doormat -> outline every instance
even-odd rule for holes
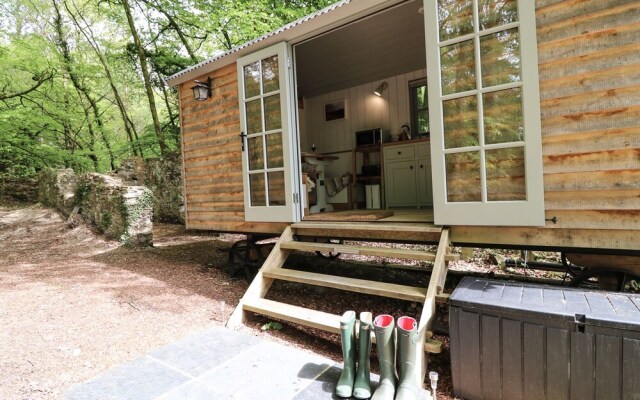
[[[348,210],[346,211],[316,213],[318,214],[305,215],[303,219],[305,221],[346,221],[344,222],[353,221],[357,222],[360,221],[374,221],[393,216],[394,212],[389,210]]]

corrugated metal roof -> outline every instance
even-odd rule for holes
[[[327,14],[343,6],[352,2],[354,0],[342,0],[318,11],[308,15],[257,38],[240,45],[224,53],[201,62],[185,69],[167,78],[166,80],[170,85],[174,86],[189,79],[180,80],[180,78],[190,73],[216,61],[220,60],[228,56],[255,45],[269,38],[273,37],[316,18],[322,15]]]

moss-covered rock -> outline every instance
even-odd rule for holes
[[[81,178],[78,186],[87,188],[84,192],[84,197],[79,203],[83,216],[96,226],[108,237],[112,239],[117,239],[126,244],[137,246],[152,246],[152,236],[153,196],[150,190],[143,186],[125,186],[120,178],[94,173],[88,173]]]
[[[153,238],[152,233],[152,222],[154,210],[154,196],[150,189],[143,186],[125,186],[123,196],[124,201],[122,205],[123,207],[122,211],[125,218],[125,229],[120,238],[121,242],[140,247],[152,245]]]
[[[180,223],[184,223],[184,205],[182,171],[182,161],[179,153],[172,153],[160,159],[152,159],[146,160],[144,183],[154,194],[154,218],[158,221]]]
[[[119,240],[126,244],[136,246],[149,246],[153,245],[152,223],[154,198],[152,192],[144,186],[126,186],[121,178],[97,173],[90,173],[79,176],[75,175],[72,170],[49,170],[41,174],[39,187],[40,201],[44,204],[58,209],[68,216],[76,206],[84,220],[95,226],[108,238]]]
[[[40,172],[38,182],[38,198],[41,203],[47,206],[55,208],[67,216],[71,213],[76,203],[75,196],[79,178],[72,169],[56,169],[46,168]]]

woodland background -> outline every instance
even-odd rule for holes
[[[122,160],[132,156],[161,157],[179,149],[179,114],[175,90],[164,83],[165,78],[181,70],[330,4],[334,0],[87,0],[3,0],[0,4],[0,178],[27,178],[35,175],[44,167],[70,167],[78,172],[115,170]]]

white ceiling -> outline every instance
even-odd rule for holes
[[[360,20],[295,46],[296,70],[299,96],[310,97],[421,69],[426,68],[424,17],[418,10],[422,5],[422,1],[409,1],[401,5]]]

